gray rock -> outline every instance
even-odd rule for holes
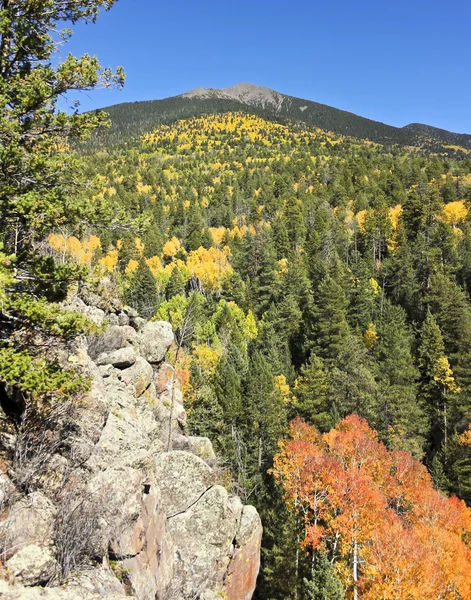
[[[243,505],[242,502],[238,496],[230,496],[228,502],[230,509],[233,513],[237,522],[239,523],[239,529],[240,527],[240,521],[242,514],[243,509]]]
[[[189,452],[204,460],[215,460],[216,457],[211,443],[208,437],[184,436],[179,436],[175,436],[172,446],[174,450],[181,450]]]
[[[220,486],[216,485],[208,489],[187,511],[168,519],[167,529],[172,539],[179,560],[175,562],[175,572],[174,579],[180,581],[184,592],[188,594],[195,593],[202,584],[216,592],[222,588],[225,571],[229,563],[232,544],[237,527],[237,523],[233,513],[229,508],[227,491]]]
[[[155,457],[155,477],[161,492],[163,509],[168,518],[177,514],[188,510],[214,483],[214,473],[203,460],[186,452],[178,451],[167,452]]]
[[[167,444],[171,409],[171,400],[162,395],[161,395],[158,401],[153,407],[153,411],[159,438]],[[172,434],[175,439],[185,433],[187,428],[186,423],[187,415],[185,409],[179,402],[175,401],[172,416]],[[189,450],[186,446],[184,450]]]
[[[125,369],[131,367],[136,361],[136,354],[134,348],[129,346],[114,351],[110,353],[104,353],[99,356],[96,361],[96,364],[100,366],[112,365],[114,367],[120,369]]]
[[[7,503],[12,501],[15,493],[15,487],[8,477],[6,473],[0,472],[0,513],[2,512],[3,508]]]
[[[141,332],[147,323],[148,322],[144,319],[140,317],[136,317],[132,319],[132,324],[137,331]]]
[[[150,439],[142,427],[139,420],[131,415],[129,411],[125,410],[114,409],[110,414],[94,452],[87,463],[93,470],[124,467],[145,467],[150,459],[148,450],[150,445]]]
[[[114,371],[113,366],[110,364],[102,366],[99,367],[99,371],[101,375],[104,379],[112,376],[115,374]]]
[[[87,487],[88,495],[85,500],[90,506],[90,510],[95,510],[99,507],[100,516],[99,523],[95,530],[94,550],[98,556],[106,554],[109,546],[116,556],[134,556],[140,552],[145,542],[145,537],[142,531],[142,524],[140,520],[142,497],[146,480],[144,473],[137,469],[129,468],[115,469],[111,468],[99,473],[91,479]]]
[[[210,590],[206,590],[201,594],[199,596],[199,600],[222,600],[220,599],[224,597],[219,593],[214,592]]]
[[[21,548],[32,544],[43,547],[51,544],[51,539],[53,528],[55,510],[53,505],[44,495],[39,492],[33,492],[11,506],[4,520],[0,522],[0,538],[1,544],[7,551],[7,557],[10,557]]]
[[[10,559],[6,562],[6,566],[11,573],[23,584],[29,586],[47,583],[54,575],[57,565],[56,561],[49,548],[45,547],[42,548],[36,545],[30,545],[22,548]]]
[[[129,368],[122,371],[119,375],[120,380],[126,384],[129,387],[133,388],[135,396],[138,397],[144,393],[149,387],[153,379],[153,370],[150,364],[142,357],[138,357],[134,365]]]
[[[97,359],[100,354],[107,353],[129,346],[135,343],[137,339],[136,331],[131,326],[126,326],[112,325],[102,334],[98,336],[92,336],[88,338],[88,353],[92,359]]]
[[[109,598],[116,595],[121,596],[126,596],[126,592],[122,583],[117,578],[112,570],[106,567],[82,570],[75,576],[69,577],[67,586],[67,590],[88,597],[88,595],[95,596],[102,598]]]
[[[120,326],[125,326],[130,325],[130,319],[128,315],[125,310],[120,312],[117,314],[118,320]]]
[[[96,594],[91,594],[81,591],[80,592],[72,590],[66,587],[60,588],[25,587],[19,584],[9,585],[8,582],[0,580],[0,597],[4,600],[102,600],[103,596]],[[106,595],[107,600],[129,600],[129,597],[124,594],[111,593]]]
[[[148,322],[143,328],[139,336],[139,343],[140,353],[149,363],[154,364],[160,363],[164,358],[168,349],[174,340],[174,335],[170,323],[164,321]]]
[[[246,544],[253,537],[254,533],[261,529],[261,522],[260,517],[254,506],[247,505],[243,507],[236,538],[237,545],[240,547]]]
[[[77,407],[74,417],[74,426],[76,430],[76,437],[73,445],[74,449],[74,455],[78,461],[86,461],[92,452],[95,444],[98,442],[110,408],[111,399],[108,393],[99,369],[88,355],[85,346],[77,351],[78,361],[91,380],[91,388],[83,397]]]
[[[90,306],[86,304],[80,297],[74,296],[65,306],[64,304],[64,309],[68,311],[74,311],[84,315],[92,322],[100,326],[104,323],[105,317],[105,312],[99,308],[95,306]]]

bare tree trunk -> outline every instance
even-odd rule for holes
[[[168,431],[167,452],[170,452],[172,449],[172,434],[173,428],[172,426],[174,409],[175,399],[175,383],[176,371],[178,363],[178,359],[181,346],[178,344],[175,360],[173,367],[171,382],[171,401]]]
[[[353,588],[354,596],[354,600],[358,600],[359,599],[358,590],[358,545],[356,541],[354,541],[353,548],[353,572],[354,590]]]

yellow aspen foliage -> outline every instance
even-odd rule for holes
[[[362,210],[357,213],[356,218],[357,223],[360,230],[361,231],[365,230],[364,229],[364,225],[367,215],[368,210]]]
[[[258,334],[258,331],[255,318],[251,310],[249,310],[246,317],[245,322],[246,327],[244,332],[246,337],[250,340],[255,340]]]
[[[173,257],[178,253],[181,248],[181,244],[179,240],[175,237],[172,238],[172,239],[167,242],[166,243],[163,248],[163,256],[172,258]]]
[[[275,377],[274,385],[276,389],[280,392],[283,399],[286,404],[290,403],[292,401],[292,397],[290,387],[287,383],[285,375],[280,375]]]
[[[453,372],[450,366],[448,359],[445,357],[441,357],[436,360],[434,367],[434,373],[433,378],[436,382],[441,384],[447,392],[455,393],[459,393],[461,390],[457,385],[454,378]]]
[[[64,236],[60,234],[50,234],[48,238],[48,243],[50,247],[54,250],[58,252],[65,252],[66,248],[66,245]]]
[[[217,366],[221,357],[221,353],[217,350],[205,344],[200,344],[194,348],[192,355],[194,363],[199,367],[204,377],[211,377],[216,371]]]
[[[190,208],[191,204],[192,203],[188,200],[186,200],[183,205],[184,210],[186,210]]]
[[[281,276],[286,275],[288,272],[288,260],[287,258],[283,258],[278,261],[279,269],[278,274]]]
[[[445,205],[443,211],[443,220],[448,223],[455,227],[466,219],[468,213],[468,209],[466,208],[465,201],[461,200],[462,201],[457,201],[451,202]]]
[[[128,275],[129,275],[135,272],[137,269],[139,265],[139,263],[137,260],[131,259],[128,264],[125,270],[125,274]]]
[[[111,247],[103,258],[101,258],[98,264],[104,267],[107,272],[112,273],[115,269],[118,262],[118,258],[119,250]]]
[[[369,281],[369,285],[374,295],[377,296],[381,293],[381,287],[376,279],[372,278],[370,278]]]
[[[227,230],[225,227],[221,226],[222,227],[213,227],[209,228],[209,232],[213,241],[213,243],[217,246],[221,245],[224,236]]]
[[[200,204],[203,208],[207,208],[209,205],[209,201],[205,196],[201,198]]]
[[[395,206],[390,208],[389,210],[389,214],[393,230],[397,230],[398,228],[399,222],[399,218],[402,212],[402,207],[401,205],[397,205]]]
[[[101,243],[98,237],[92,235],[87,239],[82,242],[74,236],[66,237],[61,234],[51,234],[48,238],[49,246],[54,250],[63,254],[64,259],[66,257],[82,265],[84,264],[89,265],[91,264],[95,251],[97,248],[101,247]]]
[[[213,292],[220,292],[224,281],[231,275],[233,271],[228,259],[231,251],[226,247],[222,250],[215,248],[206,249],[201,247],[196,250],[190,252],[187,261],[187,266],[192,276],[199,280],[205,290]]]
[[[367,330],[365,331],[364,338],[366,348],[370,349],[374,346],[378,339],[378,335],[376,331],[376,327],[374,323],[370,323]]]
[[[462,434],[460,435],[458,439],[460,444],[464,446],[471,447],[471,424],[466,431]]]
[[[160,273],[162,269],[162,263],[159,257],[158,256],[154,256],[146,260],[146,262],[155,278]]]
[[[144,252],[145,248],[145,247],[140,238],[138,237],[136,237],[134,241],[135,243],[136,248],[140,256],[142,256]]]

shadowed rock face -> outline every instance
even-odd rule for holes
[[[50,464],[55,477],[44,476],[41,489],[23,497],[6,481],[4,488],[10,490],[0,521],[0,541],[10,576],[9,584],[0,580],[0,596],[10,599],[88,600],[102,598],[118,600],[131,597],[141,600],[179,600],[197,596],[202,600],[248,600],[252,597],[260,564],[261,523],[256,510],[232,496],[218,483],[216,474],[211,467],[216,457],[209,439],[188,436],[180,384],[174,379],[172,366],[163,362],[174,336],[168,323],[144,323],[136,316],[134,321],[121,312],[105,333],[87,343],[77,341],[73,359],[91,379],[91,388],[73,414],[74,425],[68,451],[54,457]],[[74,552],[75,563],[65,586],[58,587],[60,566],[68,552]],[[82,302],[75,301],[73,307],[87,313],[94,312]],[[173,451],[165,452],[170,427],[172,429]],[[172,387],[175,405],[170,423]],[[36,587],[49,582],[49,588]]]

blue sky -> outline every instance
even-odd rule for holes
[[[182,93],[196,87],[224,87],[241,82],[249,82],[270,87],[280,92],[320,102],[397,126],[420,122],[460,132],[471,133],[471,2],[467,0],[390,0],[326,0],[322,3],[317,0],[201,0],[197,3],[186,0],[119,0],[112,10],[103,14],[96,25],[75,27],[76,33],[67,47],[74,54],[86,52],[96,54],[105,66],[123,65],[127,78],[124,92],[105,90],[82,96],[82,108],[87,109],[128,101],[161,98]]]

